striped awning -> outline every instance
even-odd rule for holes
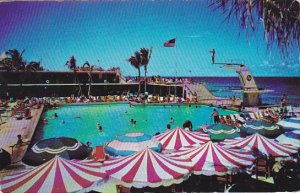
[[[245,138],[241,138],[234,140],[235,139],[230,140],[226,140],[220,143],[221,144],[225,147],[231,147],[240,148],[244,149],[249,150],[257,149],[260,152],[267,155],[271,155],[275,157],[278,156],[288,156],[292,154],[297,153],[298,149],[295,147],[287,145],[282,144],[275,141],[276,140],[269,139],[257,133],[252,135]]]
[[[155,137],[162,145],[162,149],[165,150],[176,150],[182,148],[180,147],[189,146],[195,144],[201,144],[205,143],[210,140],[210,138],[208,134],[197,132],[188,131],[178,127],[173,130],[168,130],[163,133],[156,136]]]
[[[210,141],[205,144],[197,146],[199,147],[183,148],[184,149],[173,153],[169,156],[174,157],[187,157],[191,159],[193,164],[194,169],[193,173],[197,175],[218,175],[235,174],[244,171],[244,169],[252,165],[255,158],[252,155],[250,151],[241,151],[232,149],[228,149],[221,146],[216,143]]]
[[[0,188],[2,192],[55,192],[59,193],[70,192],[74,192],[82,190],[90,191],[92,187],[101,185],[103,183],[107,176],[105,173],[100,172],[101,163],[91,160],[76,161],[74,160],[67,160],[57,156],[49,161],[39,166],[21,172],[13,175],[7,176],[0,182]]]
[[[192,171],[192,164],[190,159],[184,158],[171,158],[150,149],[146,149],[131,155],[124,157],[109,160],[105,161],[102,168],[109,176],[111,180],[116,181],[116,183],[128,187],[133,187],[140,188],[149,186],[150,187],[169,186],[174,183],[178,184],[189,177]]]

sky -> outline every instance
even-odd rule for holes
[[[217,65],[212,65],[210,51],[213,47],[216,51],[215,62],[228,62],[243,63],[247,65],[255,76],[300,76],[300,59],[299,48],[294,48],[284,54],[274,45],[271,49],[267,49],[262,24],[258,24],[255,32],[247,34],[239,28],[236,21],[224,22],[225,17],[220,10],[216,11],[209,7],[207,1],[128,1],[82,2],[0,2],[0,54],[10,49],[26,50],[23,55],[26,61],[41,61],[43,67],[50,70],[67,70],[65,63],[74,54],[80,67],[86,61],[106,69],[112,67],[120,67],[123,74],[133,76],[137,75],[137,71],[126,60],[142,47],[148,48],[153,47],[153,53],[148,68],[149,75],[175,76],[236,76],[235,72],[222,69]],[[176,37],[176,44],[174,48],[163,47],[163,43]]]

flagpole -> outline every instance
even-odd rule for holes
[[[177,62],[178,60],[177,51],[176,52],[177,48],[176,48],[177,46],[174,46],[175,52],[175,56],[176,54],[175,59],[176,59],[175,64],[175,76],[176,74],[175,81],[175,97],[174,98],[176,99],[174,99],[176,103],[177,86],[176,80],[177,78]]]

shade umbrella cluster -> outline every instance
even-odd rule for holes
[[[287,144],[300,148],[300,130],[296,130],[288,132],[287,132],[277,137],[276,140],[277,141],[280,143],[285,144]]]
[[[150,149],[147,149],[125,157],[117,158],[105,161],[102,168],[109,176],[111,180],[116,181],[117,184],[120,184],[126,187],[133,187],[140,188],[149,186],[150,187],[169,186],[174,183],[177,184],[181,182],[189,177],[191,173],[193,168],[190,159],[184,158],[171,158],[156,152]]]
[[[288,118],[286,119],[280,120],[277,124],[281,126],[286,130],[288,131],[293,130],[300,130],[300,118]]]
[[[258,133],[264,136],[269,137],[275,137],[281,134],[283,131],[280,126],[261,120],[248,120],[241,128],[242,131],[243,129],[246,133],[252,135],[250,134]]]
[[[177,150],[181,148],[181,147],[188,146],[195,144],[201,144],[205,143],[210,140],[210,139],[209,135],[198,132],[194,132],[186,130],[183,129],[178,127],[172,130],[168,130],[161,134],[155,136],[155,137],[162,145],[162,149],[165,150]]]
[[[262,153],[267,155],[271,155],[275,157],[280,156],[288,156],[292,154],[297,153],[297,148],[292,146],[282,144],[275,141],[271,139],[269,139],[259,134],[254,134],[252,135],[247,137],[234,140],[224,141],[219,144],[223,145],[224,147],[231,148],[241,148],[247,150],[251,150],[256,149]]]
[[[13,175],[7,176],[0,182],[1,191],[4,192],[58,192],[56,193],[73,192],[83,190],[90,191],[92,187],[97,186],[103,183],[107,176],[105,173],[100,172],[101,163],[91,160],[76,161],[72,160],[67,160],[57,156],[56,157],[44,164],[21,172]]]
[[[228,174],[232,175],[244,170],[247,167],[252,165],[255,158],[252,156],[251,152],[247,151],[242,151],[227,149],[217,144],[210,141],[205,144],[201,145],[197,147],[193,147],[188,149],[180,150],[171,154],[171,157],[189,157],[192,161],[194,169],[193,173],[197,175],[224,175]]]
[[[128,133],[124,135],[119,137],[108,144],[105,148],[106,153],[107,153],[113,156],[119,156],[117,155],[126,156],[135,153],[144,149],[149,148],[154,150],[160,152],[161,148],[161,144],[152,136],[144,133],[138,132],[136,133]]]
[[[56,156],[57,155],[64,158],[69,160],[74,159],[82,160],[88,157],[91,152],[91,149],[77,140],[72,138],[63,137],[59,137],[57,138],[53,138],[42,140],[33,145],[26,153],[22,160],[25,164],[32,166],[37,166],[42,164],[50,160]]]
[[[221,141],[225,139],[230,139],[240,137],[240,136],[237,129],[226,124],[224,124],[218,123],[220,124],[215,124],[209,125],[205,127],[202,127],[203,131],[208,133],[210,135],[210,139],[213,141]]]

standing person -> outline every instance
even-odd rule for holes
[[[212,54],[212,64],[216,63],[215,62],[215,49],[213,49],[209,52]]]
[[[220,122],[219,118],[219,114],[217,110],[215,109],[214,108],[212,115],[210,115],[214,117],[214,124],[216,124]]]
[[[286,94],[283,94],[283,96],[281,100],[281,104],[280,105],[281,109],[280,109],[283,116],[285,114],[287,110],[286,107]]]

